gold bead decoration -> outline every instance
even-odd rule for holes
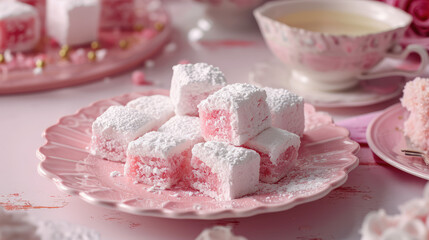
[[[126,40],[120,40],[119,45],[121,49],[125,49],[128,48],[129,44],[130,43]]]
[[[96,53],[93,51],[89,51],[87,54],[88,59],[93,62],[94,61],[96,60]]]
[[[46,64],[45,60],[41,59],[37,59],[39,60],[36,60],[35,64],[37,68],[43,68],[47,65]]]
[[[161,32],[164,28],[164,24],[160,22],[156,22],[154,26],[157,31]]]
[[[145,27],[141,24],[135,24],[133,28],[135,31],[142,31],[144,28]]]
[[[0,54],[0,64],[5,63],[5,58],[3,54]]]
[[[91,49],[96,50],[100,48],[100,43],[98,41],[94,41],[92,42],[91,43]]]
[[[63,59],[68,59],[69,53],[70,53],[70,49],[68,45],[63,45],[65,46],[62,46],[59,52],[59,56]]]

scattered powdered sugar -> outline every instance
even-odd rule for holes
[[[110,177],[112,177],[112,178],[121,176],[121,173],[118,171],[113,171],[110,173]]]
[[[202,208],[202,206],[198,204],[194,204],[193,207],[195,210],[201,210]]]
[[[264,202],[274,202],[277,200],[285,198],[290,199],[296,197],[301,197],[313,194],[321,189],[329,183],[332,179],[332,173],[338,171],[333,169],[307,169],[298,167],[291,171],[290,171],[288,175],[279,182],[275,184],[261,183],[259,185],[259,189],[257,195],[265,196],[266,194],[270,195],[264,199]]]

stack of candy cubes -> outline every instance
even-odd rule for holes
[[[257,191],[259,182],[275,184],[288,174],[297,161],[300,142],[304,129],[304,109],[303,98],[283,89],[261,88],[248,84],[239,83],[227,85],[224,74],[218,68],[205,63],[181,64],[174,66],[170,93],[170,97],[157,95],[140,97],[130,102],[125,106],[112,106],[95,120],[92,127],[91,153],[107,160],[124,162],[124,175],[135,182],[155,186],[164,189],[169,189],[179,185],[193,188],[210,197],[223,201],[239,198]]]

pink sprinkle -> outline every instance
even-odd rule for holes
[[[183,59],[179,61],[178,64],[188,64],[191,62],[186,59]]]
[[[147,39],[151,39],[155,37],[158,33],[156,30],[152,29],[146,29],[142,31],[142,37],[146,38]]]
[[[147,81],[145,75],[143,71],[134,71],[132,74],[132,81],[134,85],[148,85],[152,84],[151,82]]]

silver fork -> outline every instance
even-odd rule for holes
[[[416,150],[402,149],[401,152],[402,152],[407,156],[415,156],[423,158],[424,161],[426,165],[429,165],[429,156],[424,152]]]

